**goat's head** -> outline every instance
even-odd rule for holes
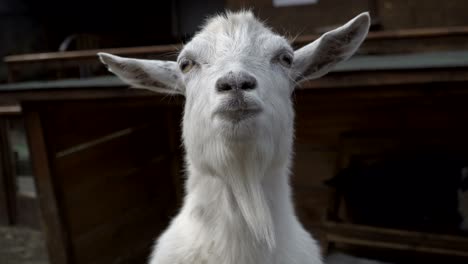
[[[294,51],[289,42],[283,37],[274,33],[255,18],[251,12],[229,13],[209,19],[203,28],[181,51],[176,62],[166,61],[129,59],[102,53],[98,54],[102,61],[109,69],[123,80],[136,87],[164,93],[185,95],[186,99],[184,123],[184,130],[199,130],[204,136],[192,134],[198,140],[204,137],[211,138],[219,136],[233,140],[257,139],[263,137],[274,139],[290,131],[292,136],[293,113],[291,99],[291,93],[296,85],[302,81],[321,77],[329,71],[339,62],[348,58],[355,52],[366,36],[369,28],[370,20],[368,13],[361,14],[345,25],[327,33],[317,40],[298,50]],[[190,135],[184,135],[185,141],[189,140]]]
[[[222,177],[229,185],[244,218],[257,240],[266,242],[270,249],[274,248],[275,241],[273,224],[268,205],[260,184],[267,175],[286,175],[289,166],[293,135],[293,121],[294,113],[291,100],[291,94],[296,84],[305,80],[317,78],[327,73],[337,63],[350,57],[363,41],[369,29],[370,19],[368,14],[362,14],[343,26],[327,33],[312,43],[298,50],[294,51],[286,39],[274,33],[255,18],[251,12],[227,13],[228,14],[209,19],[204,28],[182,49],[176,62],[129,59],[106,54],[99,54],[102,61],[114,73],[133,86],[164,93],[185,95],[186,99],[183,126],[183,138],[187,155],[187,166],[192,175],[209,175]],[[190,177],[187,185],[197,189],[197,176]]]

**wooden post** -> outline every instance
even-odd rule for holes
[[[43,227],[48,247],[49,257],[51,264],[67,264],[71,263],[71,246],[69,236],[64,224],[64,220],[57,196],[57,189],[50,168],[49,159],[46,145],[41,121],[39,113],[35,111],[25,111],[25,121],[26,127],[33,165],[34,173],[40,206],[43,223]]]
[[[16,199],[14,172],[14,167],[13,160],[11,157],[11,151],[9,139],[8,134],[8,119],[4,117],[0,119],[0,225],[11,225],[15,223],[16,207]]]

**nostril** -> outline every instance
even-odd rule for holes
[[[221,92],[228,91],[232,90],[232,85],[230,83],[226,82],[218,82],[216,86],[217,90],[217,91]]]
[[[257,82],[256,78],[248,73],[244,72],[241,72],[238,79],[240,80],[239,87],[242,90],[252,90],[256,88],[257,86]]]
[[[251,79],[253,80],[244,81],[241,85],[241,89],[244,90],[252,90],[256,88],[256,83],[255,79]]]

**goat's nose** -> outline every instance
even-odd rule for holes
[[[257,86],[257,82],[256,78],[248,73],[244,72],[240,72],[236,73],[230,72],[222,77],[218,79],[215,85],[218,92],[224,92],[236,90],[254,90]]]

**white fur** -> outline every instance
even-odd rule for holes
[[[274,33],[255,18],[251,12],[228,13],[209,19],[203,29],[186,45],[179,55],[178,64],[189,58],[197,63],[188,72],[182,73],[176,62],[165,62],[122,58],[108,54],[99,54],[102,61],[113,72],[132,85],[160,92],[184,94],[186,98],[183,122],[183,141],[186,151],[186,194],[182,209],[156,243],[150,264],[322,264],[320,251],[315,240],[304,229],[295,215],[289,183],[289,171],[292,153],[294,113],[291,100],[291,94],[296,83],[304,80],[321,76],[338,62],[351,56],[367,35],[370,21],[368,13],[362,14],[344,26],[325,35],[315,42],[295,52],[293,65],[289,68],[277,60],[279,54],[293,54],[293,50],[286,39]],[[228,72],[247,72],[256,78],[258,85],[256,89],[242,92],[246,103],[261,110],[259,114],[239,121],[226,120],[216,113],[219,108],[229,103],[230,96],[216,91],[214,83]]]

